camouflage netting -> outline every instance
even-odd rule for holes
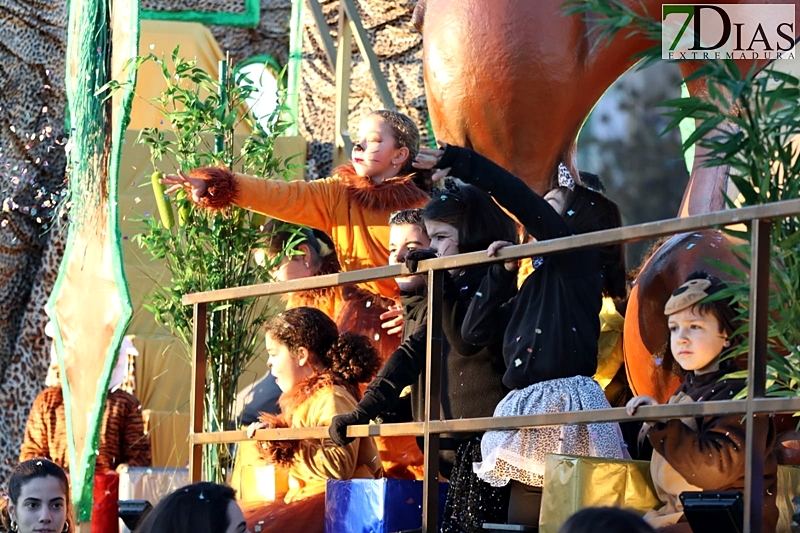
[[[140,10],[163,11],[192,11],[215,12],[235,14],[241,14],[245,12],[245,0],[203,0],[201,3],[196,0],[140,0]]]
[[[281,65],[285,65],[288,59],[289,43],[289,24],[291,12],[291,0],[261,0],[261,15],[259,25],[254,29],[238,28],[233,28],[225,26],[211,26],[210,29],[224,52],[230,52],[232,62],[235,63],[255,56],[268,54],[275,58]]]
[[[62,251],[45,227],[62,190],[66,160],[63,146],[65,139],[64,122],[66,99],[64,84],[67,15],[66,2],[31,3],[19,0],[1,0],[0,21],[0,184],[3,206],[0,215],[0,411],[2,415],[0,437],[0,485],[4,484],[18,456],[24,424],[35,395],[41,390],[49,357],[49,348],[44,336],[44,304],[51,289]]]
[[[427,112],[423,81],[422,60],[422,36],[411,26],[411,17],[415,2],[399,2],[395,0],[355,0],[363,23],[380,64],[380,68],[394,97],[396,108],[414,118],[423,134],[423,143],[427,142],[426,128]],[[335,88],[335,72],[326,59],[312,15],[306,8],[303,21],[303,50],[299,118],[300,133],[309,141],[308,166],[308,179],[330,175],[334,134]],[[370,71],[353,41],[353,58],[351,74],[349,130],[355,132],[361,119],[372,110],[383,107]],[[335,43],[337,31],[339,8],[339,0],[320,0]]]

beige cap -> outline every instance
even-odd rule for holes
[[[710,295],[706,291],[712,284],[711,280],[705,279],[693,279],[683,284],[674,291],[669,299],[666,303],[664,310],[664,315],[671,315],[693,306],[705,298]]]

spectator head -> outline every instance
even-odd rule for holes
[[[389,235],[389,264],[404,264],[408,252],[418,249],[424,249],[430,247],[430,241],[425,228],[422,208],[415,208],[395,212],[391,214],[388,222],[390,230]],[[425,285],[425,279],[421,274],[394,278],[401,291],[411,293],[418,291]]]
[[[327,263],[332,259],[336,264],[332,272],[338,271],[338,264],[332,243],[327,235],[309,228],[276,220],[270,220],[262,226],[265,234],[265,248],[254,251],[256,261],[262,264],[269,263],[273,264],[277,256],[284,254],[280,263],[272,265],[271,273],[276,281],[287,281],[327,273]]]
[[[166,496],[142,519],[136,529],[136,533],[249,533],[242,511],[235,499],[235,491],[227,486],[209,482],[199,482],[180,488]]]
[[[742,339],[733,335],[737,328],[736,311],[731,297],[717,297],[713,296],[729,287],[726,283],[718,278],[699,271],[689,275],[684,283],[674,291],[665,306],[664,312],[667,317],[670,334],[670,346],[671,354],[684,371],[708,370],[717,365],[721,356],[742,342]]]
[[[441,256],[473,252],[487,249],[492,242],[501,240],[513,242],[517,241],[517,225],[494,201],[488,194],[473,186],[461,183],[451,179],[446,179],[443,188],[435,191],[424,211],[425,224],[431,241],[431,247]]]
[[[287,310],[268,320],[265,325],[266,345],[269,355],[268,365],[277,383],[283,392],[289,391],[304,380],[322,373],[328,374],[341,384],[354,386],[360,383],[368,382],[376,373],[380,365],[380,360],[374,347],[367,337],[350,332],[339,333],[337,326],[330,317],[318,309],[310,307],[295,307]]]
[[[4,505],[0,512],[0,524],[3,530],[19,533],[29,533],[45,531],[56,533],[74,533],[74,522],[67,476],[61,467],[49,460],[42,458],[22,462],[13,471],[9,480],[9,490],[4,496]]]

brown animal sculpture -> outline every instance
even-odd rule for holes
[[[437,138],[452,144],[471,147],[518,175],[540,195],[553,187],[559,161],[575,170],[576,137],[583,122],[608,87],[635,63],[633,57],[653,44],[640,36],[623,38],[624,32],[607,44],[595,45],[590,24],[579,15],[563,16],[564,0],[419,0],[414,13],[414,24],[423,34],[424,73],[427,99],[432,124]],[[669,252],[663,260],[657,254],[645,267],[641,277],[650,276],[651,282],[640,282],[632,295],[625,326],[628,373],[635,392],[666,399],[677,386],[678,376],[654,363],[653,353],[669,339],[662,313],[668,286],[677,287],[684,280],[679,274],[666,281],[658,271],[664,260],[687,269],[669,267],[684,276],[705,265]],[[698,147],[691,177],[680,208],[680,216],[711,212],[724,208],[722,190],[728,173],[726,168],[705,168],[699,163],[705,156],[704,151]],[[653,0],[623,0],[641,14],[643,5],[652,16],[661,16],[661,2]],[[705,80],[697,80],[687,85],[691,94],[704,95]],[[684,77],[694,72],[703,62],[688,61],[680,64]],[[780,1],[728,1],[724,4],[786,3]],[[795,1],[795,30],[800,20],[800,1]],[[747,72],[753,62],[739,61],[740,70]],[[765,60],[756,65],[763,68]]]

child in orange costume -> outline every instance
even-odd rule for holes
[[[308,182],[296,181],[267,180],[235,173],[223,168],[205,167],[192,170],[188,175],[182,172],[165,177],[162,182],[170,186],[168,194],[184,187],[188,197],[201,207],[219,209],[233,205],[253,210],[284,221],[309,226],[331,235],[343,272],[386,265],[390,254],[387,247],[389,232],[386,220],[393,211],[422,206],[429,200],[423,173],[415,171],[411,164],[419,150],[419,131],[409,117],[394,111],[378,110],[369,115],[362,121],[352,153],[352,162],[334,169],[334,177]],[[395,298],[398,294],[397,286],[391,278],[363,284],[371,291],[387,298]]]
[[[352,410],[361,396],[358,384],[370,380],[380,365],[377,353],[366,337],[349,333],[340,334],[334,322],[320,310],[308,307],[298,307],[284,312],[269,320],[265,327],[270,369],[283,393],[280,399],[282,414],[276,415],[261,414],[260,421],[249,425],[248,434],[252,437],[257,429],[287,427],[312,427],[329,425],[333,416]],[[289,489],[284,499],[244,509],[250,531],[290,533],[322,533],[324,525],[325,490],[327,479],[381,478],[382,470],[373,438],[359,438],[346,447],[337,447],[329,438],[285,441],[259,441],[263,455],[271,461],[289,467]]]

